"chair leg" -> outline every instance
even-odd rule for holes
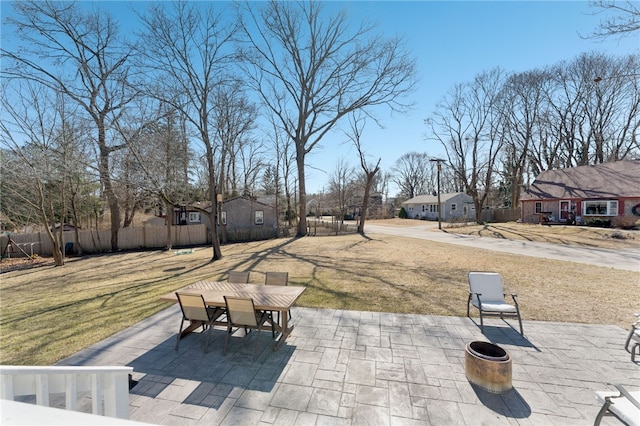
[[[254,358],[253,356],[254,361],[256,360],[257,356],[257,351],[259,342],[260,332],[260,328],[261,324],[259,324],[257,329],[256,330],[256,343],[254,349]]]
[[[611,403],[611,401],[607,400],[606,401],[598,413],[596,417],[594,422],[594,426],[599,426],[602,420],[602,419],[606,414]]]
[[[225,333],[225,338],[223,351],[223,355],[227,356],[226,355],[228,338],[232,331],[232,329],[231,325],[228,325],[227,329],[227,333]]]
[[[523,328],[522,323],[521,316],[518,310],[517,316],[519,323],[520,333],[523,337],[524,336],[523,332]]]
[[[639,355],[640,353],[640,343],[635,343],[637,344],[634,344],[631,350],[631,359],[635,364],[635,359],[636,351]]]
[[[208,353],[208,346],[210,338],[211,330],[213,328],[213,324],[211,322],[208,326],[208,328],[205,343],[205,348],[204,350],[205,354]]]
[[[470,304],[472,297],[471,292],[468,297],[467,308],[467,317],[470,317]]]
[[[270,319],[272,334],[272,338],[276,339],[275,338],[275,327],[272,316],[271,314],[269,318]]]
[[[481,308],[479,311],[480,317],[481,332],[483,332],[484,331],[483,326],[483,316]]]
[[[178,350],[179,345],[181,338],[182,329],[184,322],[184,320],[181,320],[178,334],[177,334],[175,350]]]

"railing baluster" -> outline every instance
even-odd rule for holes
[[[48,376],[46,373],[36,374],[36,400],[38,405],[49,406],[49,393]]]
[[[102,402],[101,379],[101,374],[94,374],[92,377],[92,391],[91,389],[92,397],[92,408],[93,414],[99,415],[103,415]]]
[[[77,407],[77,401],[78,397],[77,392],[77,374],[67,374],[66,377],[65,407],[68,411],[69,410],[75,411]]]
[[[91,392],[93,414],[110,416],[127,419],[129,414],[129,376],[134,369],[130,367],[71,367],[61,366],[57,367],[23,366],[0,366],[0,398],[14,401],[17,396],[30,395],[35,395],[37,405],[50,406],[50,393],[65,393],[65,409],[77,411],[78,401],[78,392]]]
[[[8,400],[14,400],[13,383],[13,376],[6,376],[8,377],[3,377],[3,379],[0,384],[1,384],[0,389],[0,398]]]

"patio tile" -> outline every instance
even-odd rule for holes
[[[313,388],[306,386],[295,385],[282,383],[275,392],[270,405],[277,407],[300,411],[306,411],[306,409],[312,394]]]
[[[350,383],[368,385],[375,385],[375,362],[366,360],[354,359],[352,357],[347,366],[346,382]]]
[[[334,416],[338,415],[339,404],[341,395],[340,391],[315,388],[312,393],[307,410],[309,412],[323,415]]]
[[[370,405],[381,407],[389,407],[389,391],[387,388],[375,387],[371,386],[359,385],[356,391],[356,403],[359,405],[365,404]]]
[[[130,419],[165,425],[220,425],[224,424],[259,425],[419,425],[590,425],[599,408],[594,397],[594,390],[609,389],[608,382],[619,382],[632,387],[640,387],[640,367],[632,363],[622,346],[626,333],[620,327],[524,321],[527,339],[499,320],[488,322],[483,335],[476,324],[468,318],[297,308],[292,309],[295,330],[279,351],[273,351],[273,341],[262,336],[258,359],[253,361],[254,335],[245,339],[236,335],[227,356],[222,356],[223,330],[214,328],[209,353],[203,352],[203,335],[197,333],[183,340],[178,351],[174,349],[174,331],[179,313],[174,305],[156,316],[61,361],[59,365],[109,365],[120,362],[132,366],[137,384],[130,392]],[[468,382],[464,370],[464,346],[471,340],[491,341],[505,348],[513,358],[513,390],[503,395],[490,394],[474,387]],[[90,408],[90,399],[84,398],[81,406]],[[603,425],[611,426],[616,423],[606,419]]]

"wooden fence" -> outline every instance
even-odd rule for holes
[[[125,250],[161,249],[167,247],[167,226],[146,225],[142,227],[134,227],[122,228],[118,233],[118,249]],[[13,243],[7,247],[8,238],[7,236],[0,237],[0,246],[4,252],[6,246],[7,250],[5,257],[25,257],[24,251],[28,255],[51,256],[53,252],[51,241],[45,232],[24,234],[10,234]],[[83,254],[106,252],[111,251],[111,232],[107,230],[80,230],[77,244],[74,239],[74,231],[63,231],[63,246],[67,254],[74,254],[78,252],[76,244],[81,245]],[[211,239],[206,225],[202,224],[174,226],[171,228],[172,236],[172,246],[176,248],[183,247],[190,247],[211,244]],[[278,229],[268,227],[227,227],[226,232],[226,242],[243,242],[269,239],[277,236]],[[284,235],[288,233],[281,229],[280,233]],[[218,229],[219,239],[222,230]]]
[[[167,226],[144,226],[123,228],[118,233],[118,248],[124,250],[149,249],[160,249],[167,246]],[[10,237],[17,247],[12,244],[7,247],[8,236],[0,236],[0,246],[3,250],[7,246],[5,257],[25,257],[18,247],[25,251],[28,255],[51,256],[53,252],[52,243],[45,232],[24,234],[11,234]],[[204,245],[210,242],[206,225],[198,224],[198,225],[172,226],[172,247],[186,247]],[[83,253],[94,253],[111,251],[111,230],[80,230],[77,243],[82,247]],[[67,253],[76,253],[77,249],[73,231],[64,231],[63,236],[63,245]]]

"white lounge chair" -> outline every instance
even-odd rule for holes
[[[594,426],[598,426],[604,416],[614,416],[619,420],[629,426],[640,426],[640,391],[629,392],[623,386],[614,384],[613,386],[616,387],[617,391],[596,391],[596,399],[603,404],[595,419]]]
[[[511,295],[514,305],[510,304],[505,301],[505,295],[503,292],[503,284],[501,276],[497,273],[493,272],[470,272],[468,276],[470,288],[467,307],[467,316],[470,317],[470,306],[471,304],[479,310],[481,329],[483,332],[484,316],[499,316],[502,320],[506,317],[517,318],[519,322],[520,334],[523,334],[522,322],[516,293]]]
[[[631,354],[631,358],[632,362],[635,362],[635,356],[636,354],[640,355],[640,314],[634,314],[638,319],[633,323],[628,335],[625,345],[625,349]]]

